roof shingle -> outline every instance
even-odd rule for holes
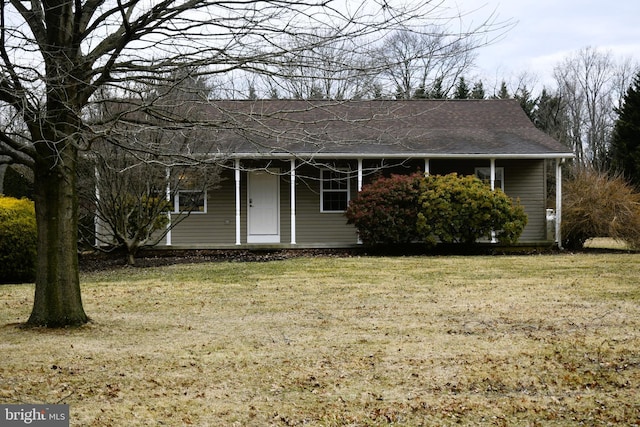
[[[209,115],[223,118],[220,123],[225,123],[216,133],[222,150],[239,157],[283,156],[287,155],[322,156],[437,157],[473,156],[484,157],[572,157],[570,150],[534,126],[516,100],[377,100],[355,101],[260,100],[250,101],[215,101]]]

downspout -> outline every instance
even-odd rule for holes
[[[563,162],[564,164],[564,159],[558,158],[556,161],[556,169],[555,174],[556,182],[555,221],[555,241],[558,247],[558,249],[562,250],[561,226],[562,206],[562,171],[561,166]]]
[[[425,160],[424,158],[424,175],[425,177],[430,175],[430,159],[426,158]]]
[[[290,197],[291,211],[291,244],[294,245],[296,244],[296,191],[295,187],[296,181],[296,171],[295,173],[296,164],[295,159],[291,159],[290,174],[291,188],[290,186],[291,199]]]
[[[236,238],[235,245],[241,245],[241,200],[240,161],[239,159],[235,159],[234,165],[235,179],[235,210],[236,212],[235,216]]]

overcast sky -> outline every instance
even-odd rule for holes
[[[447,4],[458,5],[461,10],[466,11],[480,9],[473,18],[475,22],[495,11],[499,20],[515,20],[515,26],[499,41],[478,51],[478,76],[482,78],[487,92],[492,91],[496,80],[514,78],[525,70],[539,76],[539,86],[552,84],[551,74],[554,66],[567,56],[589,45],[603,51],[611,51],[615,58],[630,57],[636,62],[640,63],[640,0],[446,0]]]

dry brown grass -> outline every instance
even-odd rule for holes
[[[317,258],[258,263],[214,263],[146,269],[126,269],[83,276],[84,305],[94,322],[82,328],[64,330],[20,329],[14,324],[28,318],[32,297],[32,286],[0,286],[0,346],[3,358],[0,368],[0,403],[70,403],[73,426],[197,425],[202,426],[255,426],[510,425],[631,425],[640,423],[640,288],[638,281],[640,254],[570,254],[553,256],[360,258]]]
[[[633,249],[628,243],[623,240],[616,239],[610,238],[591,238],[586,241],[584,247],[588,249],[601,249],[624,250],[631,250]]]

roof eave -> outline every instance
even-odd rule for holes
[[[235,159],[284,159],[288,160],[295,159],[368,159],[405,159],[409,158],[432,159],[569,159],[574,158],[574,154],[569,152],[547,153],[501,153],[497,154],[487,153],[296,153],[275,152],[271,153],[235,153],[228,156]]]

